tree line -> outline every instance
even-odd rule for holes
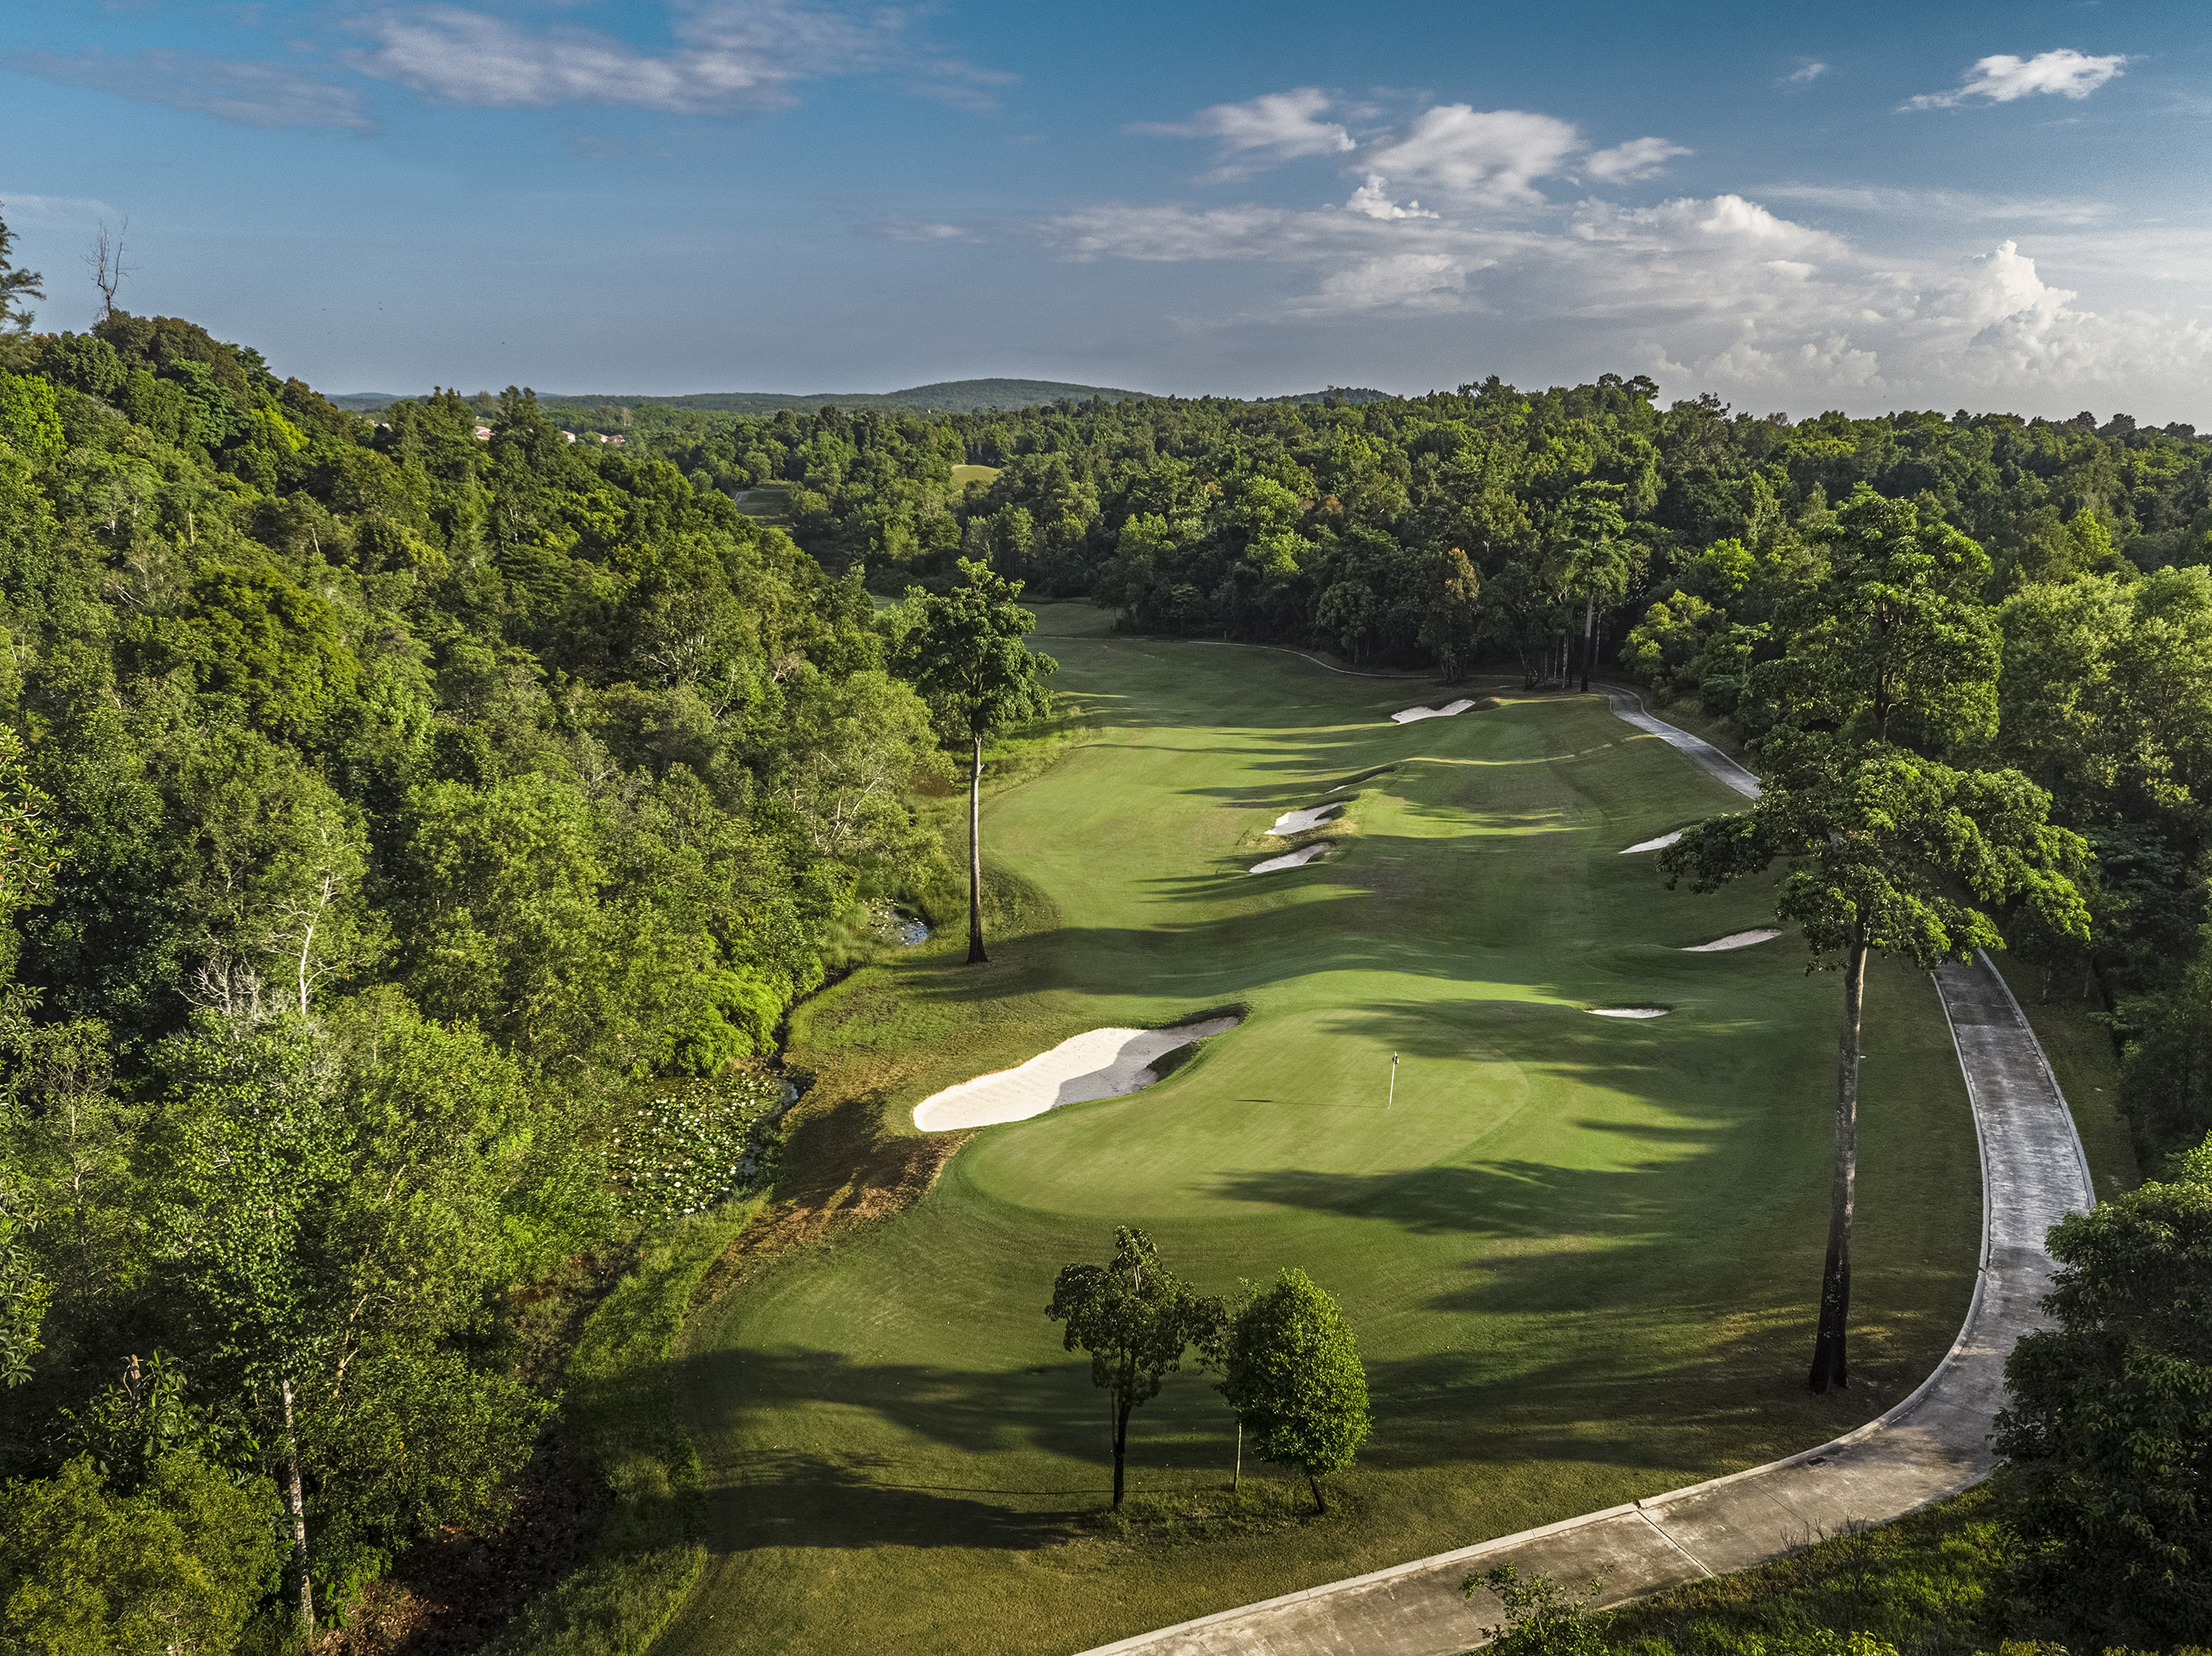
[[[561,1300],[636,1231],[611,1177],[635,1089],[725,1076],[772,1056],[784,1012],[856,949],[867,902],[950,885],[952,872],[908,795],[952,725],[912,682],[937,658],[922,619],[879,616],[871,594],[652,453],[567,442],[527,392],[510,389],[487,416],[447,391],[359,417],[188,321],[114,311],[86,333],[28,331],[36,276],[10,266],[0,240],[0,1647],[223,1650],[330,1622],[408,1545],[447,1526],[497,1525],[556,1406]]]

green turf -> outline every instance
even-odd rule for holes
[[[951,480],[956,486],[963,486],[969,482],[981,482],[987,484],[994,482],[1000,474],[1000,468],[974,464],[955,464],[951,469]]]
[[[714,1553],[663,1652],[1065,1651],[1753,1465],[1858,1423],[1917,1385],[1950,1342],[1971,1289],[1979,1203],[1974,1137],[1946,1027],[1923,976],[1882,968],[1869,992],[1853,1390],[1820,1400],[1801,1388],[1825,1223],[1835,978],[1808,976],[1796,942],[1710,955],[1678,949],[1768,917],[1763,889],[1670,895],[1630,843],[1741,801],[1663,744],[1611,719],[1598,698],[1504,698],[1495,710],[1395,728],[1386,715],[1433,689],[1340,676],[1281,652],[1105,637],[1095,611],[1054,606],[1040,633],[1097,729],[986,813],[1003,907],[1031,927],[967,969],[951,936],[924,957],[858,974],[797,1020],[795,1058],[821,1075],[808,1112],[878,1112],[896,1128],[926,1093],[1103,1024],[1147,1024],[1239,1001],[1253,1016],[1155,1088],[977,1134],[918,1205],[848,1241],[791,1257],[709,1309],[687,1331],[678,1387],[702,1456]],[[1338,1295],[1359,1338],[1373,1390],[1376,1434],[1330,1519],[1176,1543],[1171,1523],[1126,1540],[1104,1533],[1104,1406],[1042,1313],[1060,1263],[1103,1257],[1122,1222],[1148,1228],[1172,1265],[1213,1292],[1296,1264]],[[1181,1375],[1136,1419],[1133,1483],[1153,1513],[1226,1482],[1231,1420],[1202,1376]],[[1248,877],[1275,814],[1379,764],[1397,767],[1359,784],[1334,856],[1299,871]],[[1671,1005],[1649,1023],[1589,1016],[1586,1004]],[[1384,1108],[1390,1052],[1405,1058],[1395,1108]]]

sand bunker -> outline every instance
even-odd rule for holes
[[[1247,872],[1255,875],[1301,866],[1334,847],[1333,842],[1324,840],[1312,843],[1285,854],[1263,860],[1249,869]]]
[[[1316,827],[1330,814],[1344,808],[1343,801],[1290,812],[1279,816],[1269,832],[1279,837],[1305,832]]]
[[[1655,851],[1671,846],[1680,840],[1684,831],[1679,829],[1630,846],[1619,854],[1631,854]]]
[[[1651,1019],[1667,1016],[1671,1009],[1661,1007],[1628,1007],[1602,1008],[1593,1007],[1583,1009],[1592,1015],[1610,1017],[1632,1019]]]
[[[1686,947],[1682,952],[1714,952],[1740,949],[1770,941],[1782,935],[1780,928],[1767,927],[1753,929],[1729,934],[1703,944]]]
[[[1454,716],[1474,707],[1476,704],[1471,698],[1452,701],[1441,708],[1417,707],[1394,713],[1390,717],[1395,723],[1402,724],[1431,719]]]
[[[1238,1017],[1224,1016],[1156,1031],[1117,1028],[1101,1028],[1074,1036],[1015,1068],[986,1075],[940,1091],[915,1107],[913,1118],[919,1130],[933,1132],[976,1127],[1030,1119],[1060,1105],[1117,1096],[1141,1089],[1159,1078],[1151,1065],[1170,1051],[1236,1027]]]

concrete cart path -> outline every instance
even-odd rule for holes
[[[1464,1577],[1506,1561],[1573,1585],[1603,1576],[1602,1604],[1616,1604],[1705,1576],[1747,1568],[1852,1522],[1883,1521],[1960,1491],[1988,1475],[1994,1460],[1989,1435],[2002,1397],[2002,1365],[2018,1336],[2038,1325],[2051,1268],[2043,1236],[2061,1216],[2094,1203],[2087,1163],[2066,1105],[2040,1048],[2008,989],[1985,955],[1934,974],[1965,1074],[1981,1150],[1984,1196],[1981,1270],[1965,1324],[1950,1353],[1917,1391],[1875,1421],[1831,1442],[1757,1469],[1103,1646],[1087,1656],[1141,1652],[1156,1656],[1453,1656],[1480,1643],[1481,1626],[1502,1619],[1494,1599],[1462,1595]],[[1711,744],[1651,717],[1632,692],[1607,688],[1614,711],[1632,725],[1662,738],[1746,797],[1758,797],[1758,779]]]
[[[1760,790],[1756,775],[1709,742],[1655,717],[1647,711],[1640,694],[1632,689],[1609,684],[1600,684],[1613,713],[1632,726],[1655,736],[1680,751],[1723,784],[1750,798],[1758,798]]]

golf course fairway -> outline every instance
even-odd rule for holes
[[[1498,699],[1455,717],[1391,724],[1437,686],[1339,674],[1286,651],[1113,637],[1102,610],[1044,605],[1038,638],[1087,725],[1053,762],[986,801],[985,844],[1002,920],[988,966],[967,967],[958,937],[852,976],[793,1019],[792,1062],[815,1075],[787,1155],[830,1190],[834,1154],[921,1153],[909,1113],[927,1095],[1102,1026],[1155,1028],[1230,1007],[1248,1014],[1146,1089],[969,1134],[917,1202],[769,1255],[698,1313],[678,1345],[676,1386],[706,1489],[708,1564],[658,1653],[1065,1652],[1765,1462],[1871,1419],[1918,1384],[1951,1343],[1972,1289],[1981,1203],[1974,1131],[1941,1006],[1923,974],[1878,964],[1869,988],[1850,1391],[1818,1398],[1803,1389],[1826,1216],[1837,978],[1808,974],[1797,935],[1723,952],[1685,949],[1772,921],[1764,881],[1704,897],[1664,889],[1654,858],[1623,848],[1743,802],[1676,751],[1611,717],[1601,696],[1528,695],[1495,682],[1448,692]],[[1171,1268],[1211,1294],[1299,1265],[1342,1305],[1368,1368],[1375,1431],[1319,1520],[1291,1472],[1245,1461],[1242,1513],[1229,1506],[1234,1424],[1207,1376],[1188,1367],[1133,1416],[1128,1523],[1103,1522],[1110,1475],[1105,1399],[1042,1313],[1061,1264],[1107,1259],[1120,1223],[1145,1228]],[[1267,837],[1279,815],[1333,798],[1350,807],[1298,840]],[[1310,866],[1250,877],[1252,863],[1318,837],[1335,848]],[[1656,1019],[1589,1016],[1587,1008],[1665,1007]]]

